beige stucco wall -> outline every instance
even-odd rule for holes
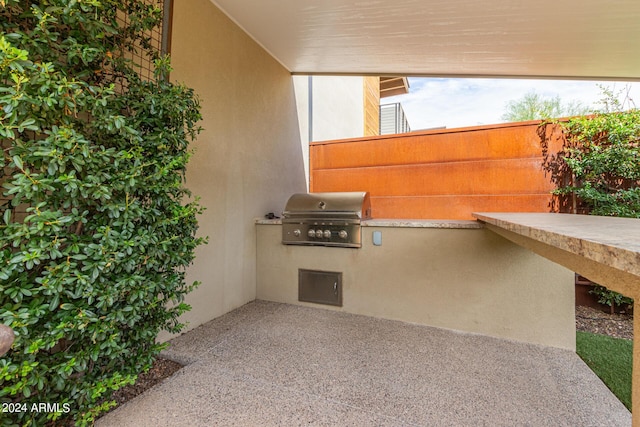
[[[291,246],[281,245],[281,225],[258,225],[257,298],[293,304],[309,305],[398,320],[575,350],[575,338],[573,273],[485,229],[392,228],[386,227],[363,227],[363,245],[361,249]],[[298,302],[298,268],[343,272],[343,308]],[[373,231],[381,231],[382,246],[372,244]]]
[[[188,270],[187,281],[201,280],[202,285],[186,299],[193,309],[183,317],[192,328],[255,299],[256,265],[254,219],[270,212],[280,212],[292,192],[306,191],[292,77],[284,68],[207,0],[181,0],[174,2],[172,44],[173,81],[182,82],[196,90],[201,100],[204,130],[194,145],[195,153],[187,168],[187,185],[207,209],[200,219],[200,234],[210,236],[209,244],[198,249],[195,264]]]

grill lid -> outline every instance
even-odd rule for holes
[[[285,207],[283,214],[283,218],[320,217],[335,217],[361,219],[362,220],[371,218],[371,209],[369,196],[369,192],[325,192],[323,193],[297,193],[292,195],[289,199]]]

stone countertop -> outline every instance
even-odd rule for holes
[[[540,213],[473,213],[474,217],[483,222],[534,240],[635,275],[640,277],[640,219],[568,214]]]
[[[259,225],[280,225],[282,224],[282,220],[278,218],[279,219],[269,219],[255,218],[255,223]]]
[[[480,222],[472,220],[448,220],[430,219],[426,220],[422,219],[372,219],[362,221],[362,225],[366,227],[382,227],[405,228],[435,228],[458,229],[476,229],[483,228],[483,226]]]
[[[367,227],[379,227],[402,228],[431,228],[454,229],[475,229],[484,228],[480,222],[473,220],[429,220],[407,219],[371,219],[362,221],[362,226]],[[282,219],[258,219],[254,221],[259,225],[282,225]]]

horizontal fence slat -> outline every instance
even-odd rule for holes
[[[526,125],[528,126],[476,130],[460,132],[406,134],[402,137],[396,136],[386,139],[354,140],[343,143],[314,144],[310,146],[313,169],[325,169],[407,164],[438,162],[539,157],[541,153],[541,142],[536,132],[538,125]]]
[[[372,211],[372,217],[377,218],[402,219],[450,219],[473,220],[471,212],[549,212],[552,199],[551,194],[536,195],[486,195],[482,196],[462,195],[448,195],[424,197],[371,197]]]
[[[380,196],[465,194],[549,193],[553,188],[546,178],[540,166],[541,159],[516,159],[396,166],[387,166],[360,168],[319,170],[313,170],[313,191],[319,192],[330,191],[369,191],[372,196]]]

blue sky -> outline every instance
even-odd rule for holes
[[[598,108],[597,101],[603,97],[598,84],[612,88],[616,91],[628,88],[630,97],[637,101],[635,106],[640,107],[640,82],[602,82],[579,80],[544,80],[471,78],[467,79],[445,78],[409,78],[410,86],[410,94],[381,99],[381,103],[401,102],[412,130],[424,129],[445,126],[449,128],[499,123],[504,122],[501,118],[509,101],[518,99],[528,92],[533,91],[547,98],[559,96],[564,104],[578,101],[590,108]]]

